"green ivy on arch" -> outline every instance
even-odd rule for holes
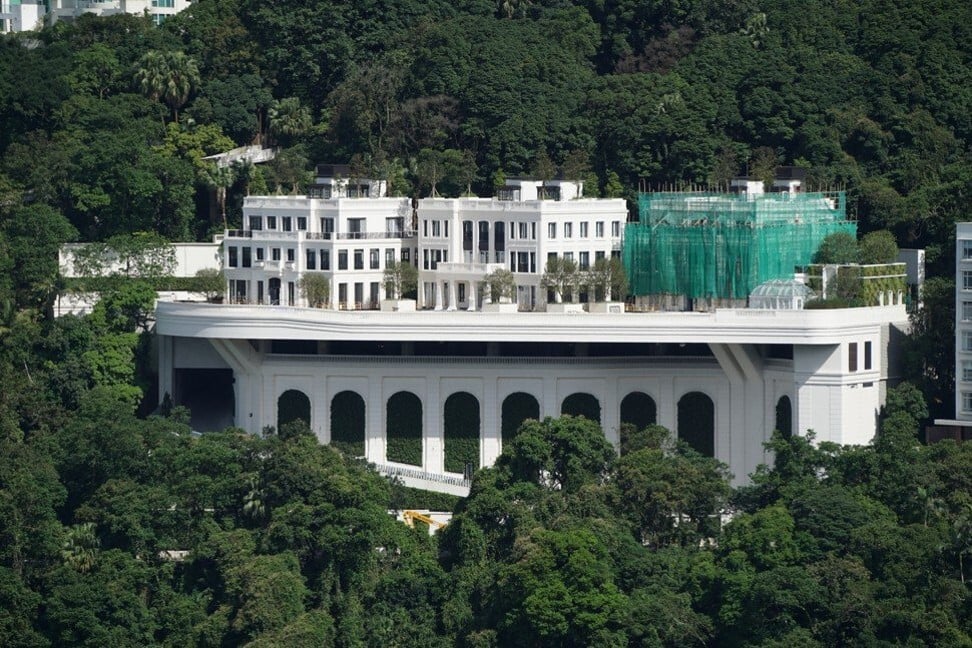
[[[467,464],[470,464],[475,471],[480,465],[480,405],[478,399],[468,392],[455,392],[447,398],[444,405],[444,467],[447,472],[463,473]]]

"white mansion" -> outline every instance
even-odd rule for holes
[[[573,413],[598,419],[611,443],[619,444],[621,424],[663,424],[700,451],[727,462],[738,484],[768,458],[763,446],[774,428],[789,432],[815,431],[817,440],[861,444],[871,441],[889,378],[894,380],[894,343],[908,322],[903,304],[832,310],[772,309],[721,309],[709,312],[583,312],[580,306],[567,312],[543,312],[547,294],[539,285],[545,263],[554,255],[575,259],[581,267],[620,253],[626,211],[624,201],[584,199],[576,183],[512,180],[496,199],[387,198],[379,181],[351,186],[333,169],[319,169],[318,183],[304,196],[253,196],[244,202],[244,230],[226,232],[221,253],[229,288],[227,304],[160,302],[157,309],[160,394],[190,407],[199,430],[235,425],[254,434],[297,417],[306,419],[321,442],[345,441],[386,472],[402,476],[409,485],[463,493],[469,468],[490,465],[523,419]],[[383,270],[391,260],[417,264],[419,279],[416,312],[376,310],[384,297]],[[498,267],[514,273],[519,312],[496,312],[479,288],[485,276]],[[301,278],[317,272],[331,279],[331,308],[307,308],[300,291]]]
[[[414,263],[419,269],[418,308],[477,310],[483,303],[482,279],[492,271],[506,268],[515,275],[518,302],[522,308],[531,309],[543,304],[547,295],[538,288],[548,258],[559,256],[574,260],[581,271],[590,268],[597,259],[620,255],[622,230],[627,214],[624,200],[581,199],[582,184],[563,181],[548,182],[544,188],[535,180],[511,179],[498,198],[424,198],[414,206],[412,199],[385,197],[385,183],[367,180],[352,184],[345,180],[348,168],[322,164],[316,183],[307,196],[248,196],[243,207],[244,230],[228,230],[224,240],[224,264],[230,303],[307,306],[300,289],[300,278],[318,272],[331,282],[330,308],[338,310],[378,309],[385,297],[384,270],[392,262]],[[538,199],[541,191],[553,199]]]

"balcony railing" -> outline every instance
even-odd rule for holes
[[[288,232],[273,230],[226,230],[225,238],[230,239],[237,238],[263,240],[364,240],[394,239],[413,238],[417,235],[415,230],[400,230],[377,232],[320,232],[292,231]]]

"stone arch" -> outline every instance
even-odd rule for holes
[[[401,391],[391,395],[386,404],[386,461],[422,466],[423,407],[420,398],[413,393],[406,391]]]
[[[309,428],[311,424],[311,403],[309,398],[304,392],[294,389],[288,389],[279,396],[277,402],[277,432],[279,433],[281,429],[285,424],[293,422],[299,419],[303,420]]]
[[[715,409],[713,400],[704,393],[696,391],[684,394],[678,402],[677,410],[677,426],[678,438],[686,443],[702,455],[711,457],[715,457]]]
[[[332,398],[330,406],[330,439],[332,444],[336,444],[356,456],[365,456],[365,446],[366,408],[364,399],[357,392],[346,390],[338,393]]]
[[[600,404],[597,398],[589,393],[577,392],[566,397],[562,403],[561,410],[561,415],[583,416],[596,423],[600,424],[601,420],[601,411]]]
[[[468,463],[473,471],[480,466],[480,437],[481,421],[479,400],[473,395],[467,392],[455,392],[445,400],[443,412],[444,467],[446,472],[464,473]]]
[[[620,421],[622,425],[630,424],[637,430],[641,430],[657,422],[657,407],[653,398],[644,392],[636,391],[626,395],[620,404]]]
[[[503,400],[501,408],[501,439],[504,446],[514,438],[523,422],[529,419],[540,419],[540,407],[538,399],[527,392],[515,392],[510,394]]]
[[[792,417],[792,405],[789,397],[784,394],[777,402],[775,410],[775,429],[779,431],[786,439],[792,436]]]

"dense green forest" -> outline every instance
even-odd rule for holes
[[[972,543],[972,445],[919,443],[920,422],[949,410],[953,376],[954,222],[965,219],[972,191],[972,6],[969,2],[637,0],[356,0],[202,0],[158,28],[144,17],[82,18],[38,33],[0,39],[0,646],[583,646],[970,645],[972,606],[965,583]],[[774,465],[753,476],[753,486],[732,490],[724,467],[673,442],[664,430],[627,431],[619,457],[592,423],[570,418],[530,423],[510,441],[496,467],[477,473],[470,497],[455,504],[457,517],[437,539],[394,521],[387,510],[421,501],[293,425],[263,439],[228,431],[195,437],[183,411],[151,402],[152,339],[141,331],[154,297],[150,286],[136,282],[114,285],[90,316],[51,319],[49,308],[65,285],[58,273],[57,250],[67,240],[101,241],[150,231],[172,240],[202,239],[239,221],[243,195],[299,190],[316,162],[350,162],[356,173],[384,177],[402,195],[489,193],[504,175],[564,173],[587,179],[588,193],[632,198],[641,187],[721,185],[739,171],[763,178],[778,164],[805,165],[815,188],[845,188],[861,234],[888,229],[901,247],[926,247],[930,280],[907,347],[908,384],[891,391],[878,438],[867,448],[814,447],[805,437],[773,439]],[[218,170],[203,157],[253,142],[280,147],[272,164]]]

